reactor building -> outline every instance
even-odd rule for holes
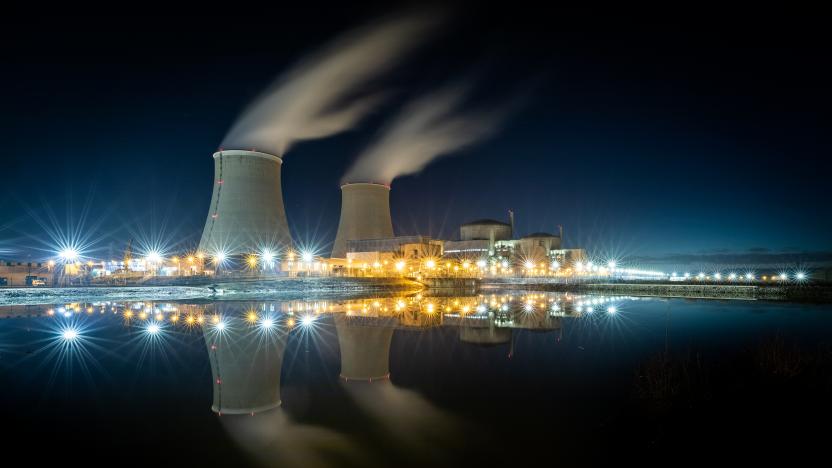
[[[213,154],[214,164],[214,181],[210,207],[198,249],[211,257],[226,257],[261,252],[267,249],[275,253],[291,248],[292,242],[284,207],[281,180],[282,157],[256,151],[234,150],[221,150]]]
[[[388,185],[373,183],[348,183],[341,186],[342,200],[338,229],[331,254],[331,258],[346,259],[348,241],[390,238],[394,236],[390,210],[389,199],[390,189]]]

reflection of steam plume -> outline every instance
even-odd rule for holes
[[[497,129],[509,112],[508,108],[502,109],[477,110],[466,113],[459,110],[469,89],[467,85],[450,86],[416,100],[405,106],[377,142],[364,151],[344,177],[343,182],[376,182],[390,184],[395,177],[418,172],[434,159],[491,136]]]
[[[362,94],[362,87],[389,69],[420,41],[434,22],[426,12],[397,17],[340,37],[319,53],[302,61],[280,78],[274,85],[252,104],[237,122],[223,141],[223,146],[233,148],[255,148],[281,155],[285,153],[294,142],[328,136],[351,128],[381,101],[382,94]]]

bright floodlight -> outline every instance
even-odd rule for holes
[[[721,280],[722,276],[721,273],[715,273],[714,278],[717,280]]]
[[[795,277],[796,277],[797,280],[801,280],[801,281],[805,279],[806,278],[806,274],[803,272],[798,272]]]
[[[555,270],[560,268],[560,263],[556,261],[553,261],[551,265],[551,267],[554,271]]]
[[[397,261],[395,265],[396,270],[401,271],[405,268],[406,264],[404,261]]]
[[[754,275],[752,273],[748,273],[744,276],[749,280],[753,280],[754,279]]]
[[[274,258],[274,254],[268,249],[264,249],[261,254],[261,258],[262,258],[264,263],[266,264],[270,264],[273,260]]]
[[[313,259],[313,255],[311,252],[305,251],[306,252],[302,252],[301,257],[304,262],[311,262]]]
[[[63,260],[69,262],[74,261],[78,259],[80,255],[77,249],[71,248],[63,248],[59,253],[59,257]]]
[[[484,268],[487,264],[485,260],[478,260],[476,263],[476,265],[480,268]]]
[[[260,326],[264,329],[270,329],[274,326],[274,322],[272,318],[267,318],[262,320]]]
[[[528,269],[533,269],[535,266],[534,262],[530,261],[532,260],[527,260],[525,263],[525,267]]]
[[[729,275],[729,279],[733,280],[736,279],[737,276],[736,273],[732,273]]]
[[[305,315],[301,320],[301,324],[304,326],[309,326],[313,323],[315,319],[314,316],[310,315]]]
[[[616,306],[612,305],[608,307],[607,308],[607,312],[611,314],[613,314],[617,312],[617,310]]]
[[[217,251],[214,256],[215,263],[218,264],[222,263],[225,260],[226,256],[225,252],[219,251]]]
[[[162,261],[162,257],[160,253],[157,251],[150,251],[146,256],[146,261],[150,263],[159,263]]]
[[[611,269],[615,269],[616,267],[616,263],[614,260],[610,260],[607,264],[608,268]]]
[[[156,335],[157,334],[161,331],[161,327],[156,323],[150,323],[146,328],[147,333],[152,335]]]
[[[219,331],[223,331],[226,327],[226,323],[224,321],[220,321],[215,324],[215,329]]]
[[[425,264],[427,268],[431,269],[435,267],[436,264],[434,260],[428,260]]]
[[[72,341],[79,337],[78,331],[73,328],[66,328],[61,334],[62,338],[66,341]]]

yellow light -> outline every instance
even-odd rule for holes
[[[405,262],[403,261],[398,261],[395,265],[396,270],[401,271],[405,268]]]
[[[189,263],[193,263],[194,262],[194,258],[193,256],[189,256],[188,255],[187,260]]]
[[[436,264],[434,260],[427,260],[425,264],[427,268],[431,269],[435,268]]]
[[[173,315],[170,317],[170,321],[175,323],[176,322],[178,321],[178,315]]]
[[[190,315],[186,317],[186,323],[190,325],[194,323],[195,322],[195,318],[192,316]]]
[[[157,313],[155,316],[155,318],[157,321],[161,321],[165,318],[164,317],[161,313]]]
[[[251,323],[253,323],[257,321],[257,314],[254,312],[252,311],[247,314],[247,320]]]
[[[247,261],[250,267],[255,267],[257,263],[257,259],[256,257],[252,255],[247,258]]]
[[[427,312],[429,313],[433,313],[434,311],[434,304],[432,303],[428,303],[426,307],[427,307]]]
[[[214,315],[212,318],[212,322],[215,324],[219,323],[220,319],[221,318],[217,315]]]
[[[147,318],[147,314],[145,312],[142,312],[139,314],[139,318],[143,320]]]
[[[133,314],[132,312],[128,310],[129,311],[125,311],[123,315],[124,315],[124,317],[129,319],[130,318],[134,315]]]
[[[286,323],[288,327],[292,327],[295,325],[295,321],[294,318],[289,318]]]
[[[200,324],[204,322],[204,317],[202,316],[198,316],[196,320],[197,320],[198,324],[199,322]]]

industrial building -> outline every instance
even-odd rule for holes
[[[291,249],[292,242],[284,207],[281,180],[282,157],[256,151],[222,150],[214,153],[214,183],[210,207],[199,246],[199,251],[213,257],[230,260],[235,257],[248,255],[266,250],[277,253]]]
[[[585,260],[586,254],[583,249],[564,249],[562,245],[562,229],[559,225],[557,234],[538,232],[515,238],[514,213],[509,210],[509,223],[488,218],[474,221],[460,225],[459,240],[450,240],[444,242],[444,254],[451,257],[474,260],[488,258],[509,264],[536,264],[556,262],[560,265],[569,265]]]
[[[54,264],[43,262],[24,262],[18,261],[2,260],[0,263],[0,287],[43,286],[52,286],[54,275]]]

